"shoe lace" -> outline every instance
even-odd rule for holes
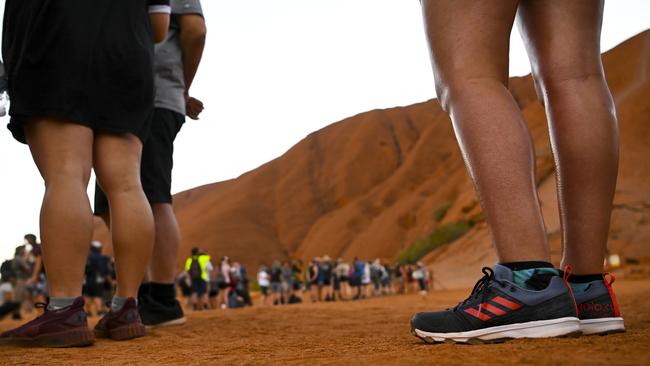
[[[467,299],[457,304],[452,310],[457,310],[461,306],[473,299],[477,298],[482,295],[481,303],[485,302],[489,291],[487,291],[489,287],[490,282],[496,282],[502,286],[506,286],[503,282],[494,278],[494,274],[493,270],[489,267],[483,267],[481,272],[485,275],[480,279],[478,280]]]

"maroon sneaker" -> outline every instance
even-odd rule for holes
[[[121,310],[116,312],[110,311],[98,322],[94,329],[95,336],[98,338],[109,338],[115,340],[126,340],[145,336],[146,332],[140,317],[136,303],[135,298],[128,298]]]
[[[88,327],[86,314],[84,310],[84,301],[83,297],[77,297],[74,301],[72,305],[58,310],[48,310],[44,303],[45,309],[44,314],[29,322],[15,329],[0,334],[0,345],[25,346],[64,347],[78,347],[90,345],[94,343],[94,338]]]

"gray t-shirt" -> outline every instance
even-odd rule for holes
[[[179,25],[177,21],[177,15],[197,14],[203,16],[200,0],[171,0],[171,11],[170,28],[166,38],[163,42],[156,44],[155,48],[154,69],[154,80],[156,89],[155,98],[155,107],[168,109],[181,114],[185,116],[185,105],[184,92],[185,88]]]

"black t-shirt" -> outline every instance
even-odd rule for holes
[[[103,283],[107,275],[109,274],[107,257],[102,255],[101,253],[91,252],[87,259],[85,274],[86,278],[86,283]]]
[[[275,282],[277,283],[281,282],[282,276],[282,268],[280,267],[275,267],[277,268],[273,268],[271,272],[271,282]]]

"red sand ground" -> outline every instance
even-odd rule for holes
[[[154,364],[210,365],[225,364],[431,364],[454,365],[495,364],[501,365],[518,364],[552,365],[561,364],[650,365],[650,279],[617,281],[615,286],[628,331],[624,334],[561,339],[519,340],[490,345],[427,345],[409,333],[408,321],[414,312],[451,306],[468,294],[467,290],[440,291],[429,294],[426,298],[416,295],[394,296],[356,302],[305,304],[282,307],[257,307],[239,310],[213,311],[189,314],[187,325],[151,331],[148,337],[126,342],[100,340],[93,346],[80,349],[48,349],[0,347],[0,365],[66,364],[93,365]],[[0,322],[0,330],[5,330],[18,324],[12,321]]]

